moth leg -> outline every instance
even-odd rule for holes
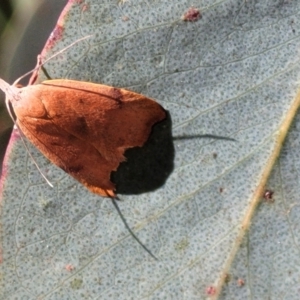
[[[33,85],[36,80],[38,76],[38,72],[40,68],[42,65],[42,60],[41,55],[38,55],[37,58],[37,63],[34,69],[33,75],[31,77],[29,81],[28,85]]]
[[[47,71],[43,65],[42,64],[41,69],[46,77],[47,77],[48,80],[51,80],[52,79]]]
[[[116,201],[116,198],[114,197],[110,199],[112,200],[112,202],[125,226],[125,227],[129,232],[131,235],[150,256],[157,261],[159,260],[155,257],[155,256],[140,240],[135,234],[132,230],[128,224],[119,207]],[[118,200],[120,200],[119,198]]]
[[[40,55],[38,55],[37,58],[37,63],[34,69],[33,75],[31,77],[29,81],[29,85],[30,85],[34,84],[38,76],[38,73],[40,69],[41,69],[48,80],[50,80],[52,79],[49,75],[45,68],[44,68],[42,60],[42,56]]]

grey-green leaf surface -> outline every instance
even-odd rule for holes
[[[229,282],[225,286],[221,299],[297,299],[299,294],[299,234],[299,176],[300,168],[299,164],[300,160],[299,153],[300,142],[299,138],[300,116],[298,113],[290,130],[282,150],[279,160],[274,166],[272,173],[265,188],[274,192],[272,201],[262,201],[259,206],[252,221],[252,225],[249,232],[246,236],[238,252],[234,262],[229,272]]]
[[[72,1],[51,37],[45,52],[49,56],[78,38],[91,34],[94,36],[60,55],[46,65],[47,72],[54,78],[65,78],[102,83],[134,90],[155,99],[170,113],[168,119],[156,127],[141,164],[129,163],[138,156],[135,152],[115,176],[119,187],[120,208],[132,229],[159,260],[153,260],[128,233],[109,199],[90,194],[86,189],[48,161],[31,146],[30,149],[45,174],[54,185],[53,189],[45,183],[28,156],[15,132],[8,151],[2,185],[1,222],[2,228],[1,298],[8,299],[200,299],[218,294],[252,214],[270,169],[274,162],[287,126],[297,107],[297,88],[299,80],[299,35],[300,25],[297,16],[300,6],[297,1],[193,1],[130,1],[107,1]],[[202,12],[202,18],[195,22],[185,22],[180,18],[192,4]],[[297,265],[297,260],[291,256],[282,261],[282,271],[290,264]],[[256,244],[264,243],[261,239],[247,251],[259,251]],[[233,295],[239,300],[239,291],[246,291],[246,285]],[[249,265],[244,265],[245,270],[249,273]],[[264,283],[260,283],[257,288],[264,288]]]

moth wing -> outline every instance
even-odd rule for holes
[[[165,112],[159,104],[152,100],[142,95],[129,91],[99,84],[68,80],[52,80],[43,82],[43,85],[54,87],[55,91],[51,99],[43,102],[48,111],[51,111],[51,115],[59,126],[67,126],[67,130],[74,135],[87,141],[91,144],[109,161],[115,160],[119,161],[124,159],[123,154],[126,149],[131,147],[142,146],[147,140],[153,125],[165,118]],[[53,105],[53,99],[55,99],[55,111],[51,109]],[[70,116],[69,111],[72,111],[72,121],[69,120]],[[66,112],[61,114],[62,109]],[[65,93],[67,97],[63,97]]]
[[[95,147],[87,142],[73,135],[63,128],[48,119],[20,118],[18,117],[18,124],[25,135],[49,160],[68,173],[92,191],[103,196],[115,196],[114,191],[115,188],[113,184],[110,180],[110,174],[112,170],[116,169],[118,165],[115,161],[113,162],[105,160],[99,153]]]

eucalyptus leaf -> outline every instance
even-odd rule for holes
[[[297,241],[291,237],[293,224],[288,221],[293,212],[293,220],[297,220],[297,198],[284,208],[284,199],[290,196],[279,194],[284,190],[275,179],[274,185],[267,181],[299,104],[297,93],[299,74],[300,25],[297,16],[300,6],[298,1],[184,1],[100,1],[84,1],[70,1],[59,21],[43,53],[46,58],[83,36],[94,35],[46,64],[45,68],[52,78],[67,78],[106,84],[136,91],[156,100],[168,111],[168,119],[155,127],[147,146],[128,153],[128,159],[113,176],[120,199],[119,205],[129,225],[139,238],[158,259],[154,260],[129,234],[109,199],[92,194],[61,170],[52,165],[31,146],[30,150],[44,173],[54,183],[54,188],[47,186],[24,149],[17,132],[14,132],[7,155],[2,184],[1,236],[2,242],[1,286],[0,299],[202,299],[208,296],[216,297],[232,272],[232,285],[226,285],[221,297],[228,299],[255,298],[251,290],[261,289],[254,295],[262,299],[268,294],[278,298],[297,299],[297,292],[283,292],[277,283],[291,270],[294,284],[298,273]],[[277,249],[269,238],[267,255],[271,253],[272,260],[258,255],[265,242],[263,235],[251,231],[242,244],[242,240],[249,226],[263,228],[262,218],[273,217],[275,229],[285,246]],[[280,168],[274,169],[275,175],[285,169],[284,182],[292,193],[298,189],[298,182],[288,171],[293,160],[297,174],[297,155],[289,148],[300,149],[292,141],[287,143],[285,156],[294,155],[295,159],[280,160]],[[273,206],[265,203],[260,205],[268,208],[267,212],[251,218],[268,184],[275,189],[276,200]],[[192,5],[201,11],[201,18],[194,22],[183,21],[181,17]],[[276,272],[275,281],[262,281],[271,272]],[[245,285],[235,288],[233,281],[245,278]],[[279,205],[286,215],[272,214]],[[40,72],[38,81],[46,79]],[[251,247],[245,247],[250,238]],[[263,260],[269,264],[263,269]]]

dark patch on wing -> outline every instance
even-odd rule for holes
[[[123,99],[123,96],[121,92],[120,93],[120,89],[116,88],[111,88],[109,95],[111,98],[119,102],[120,104]]]
[[[88,135],[88,126],[85,117],[77,117],[75,122],[71,125],[72,127],[72,131],[76,132],[79,136],[86,135]]]
[[[67,171],[71,173],[76,173],[80,172],[83,168],[83,167],[82,165],[79,165],[75,166],[71,166],[67,168]]]

